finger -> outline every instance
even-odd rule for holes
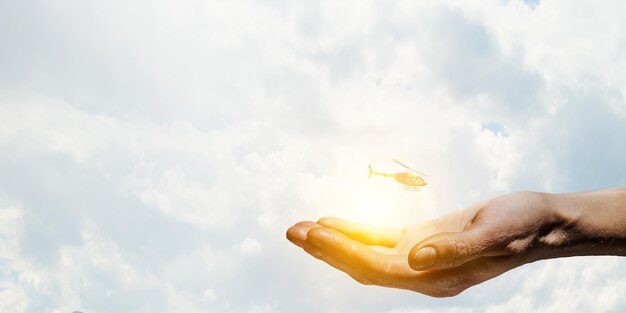
[[[317,227],[321,227],[321,226],[311,221],[302,221],[289,228],[286,233],[287,239],[296,245],[302,248],[308,233],[311,228]]]
[[[498,255],[493,253],[496,241],[492,233],[480,227],[472,227],[466,231],[453,233],[442,233],[434,235],[422,241],[413,247],[409,253],[408,260],[410,267],[416,270],[423,270],[442,269],[455,267],[482,256],[488,256]]]
[[[399,229],[391,227],[375,226],[351,222],[339,218],[331,217],[326,217],[319,220],[317,224],[327,227],[332,228],[341,232],[347,236],[364,244],[371,245],[378,245],[388,247],[394,247],[400,239],[402,237],[403,231]]]
[[[394,265],[401,263],[393,261],[393,256],[377,253],[369,247],[357,241],[351,239],[345,235],[338,231],[330,228],[320,227],[313,228],[309,231],[304,247],[305,251],[317,258],[346,273],[362,283],[384,285],[393,277]]]

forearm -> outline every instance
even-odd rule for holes
[[[549,249],[553,247],[554,257],[584,255],[615,255],[626,256],[626,188],[590,192],[552,195],[548,195],[550,206],[556,217],[557,222],[554,228],[547,231],[540,239],[544,246]]]

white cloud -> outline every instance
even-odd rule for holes
[[[240,248],[242,253],[247,254],[257,254],[261,252],[263,248],[261,243],[255,239],[250,237],[246,237],[242,243],[241,241]]]
[[[625,96],[621,2],[591,4],[580,1],[434,1],[352,2],[228,1],[142,1],[122,4],[79,2],[61,4],[33,1],[0,4],[0,88],[0,237],[0,311],[35,312],[185,311],[190,312],[414,312],[587,311],[616,312],[624,309],[625,276],[618,258],[590,258],[557,260],[529,265],[474,288],[453,299],[432,299],[413,293],[358,285],[346,276],[303,254],[284,239],[284,230],[295,221],[329,215],[401,225],[409,221],[418,222],[498,194],[523,189],[563,192],[624,185]],[[401,158],[429,174],[429,187],[421,193],[406,193],[383,180],[366,179],[366,164],[393,171],[389,158]]]

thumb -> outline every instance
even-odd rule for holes
[[[408,256],[408,261],[411,268],[415,270],[426,270],[450,268],[455,267],[479,257],[480,257],[493,247],[493,236],[478,228],[454,233],[444,233],[436,234],[422,241],[413,247]]]

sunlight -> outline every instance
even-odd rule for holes
[[[360,222],[371,224],[387,224],[390,222],[392,209],[391,204],[391,200],[385,193],[366,193],[360,197],[357,207],[359,211],[356,220]]]

